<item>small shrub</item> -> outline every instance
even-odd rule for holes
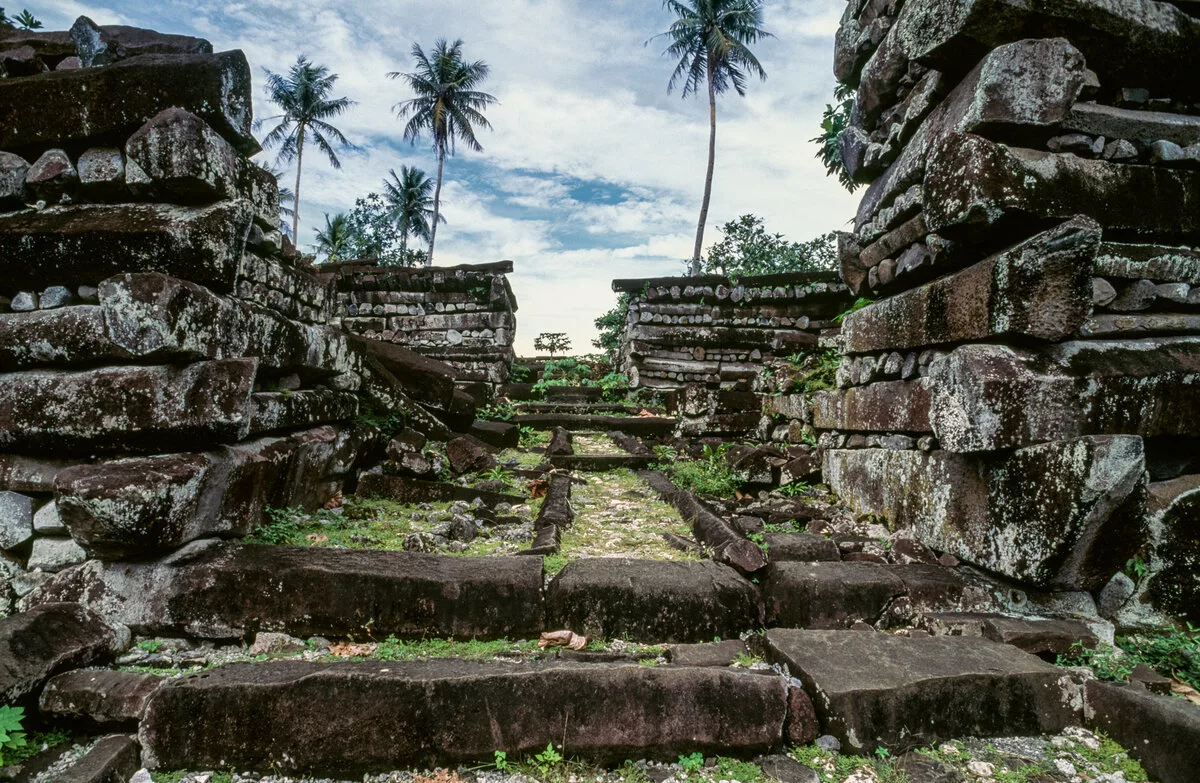
[[[723,444],[715,449],[710,446],[704,446],[703,456],[696,460],[683,459],[675,449],[661,448],[658,453],[660,461],[658,469],[668,472],[676,485],[683,489],[698,493],[722,497],[731,497],[741,484],[729,464],[727,457],[731,444]]]
[[[1134,658],[1148,665],[1163,675],[1172,677],[1200,691],[1200,629],[1188,623],[1185,630],[1174,629],[1158,633],[1144,633],[1118,637],[1116,641],[1117,646]]]
[[[24,709],[20,707],[15,707],[4,705],[0,707],[0,766],[5,764],[5,754],[11,755],[15,751],[25,748],[27,744],[23,729]]]
[[[563,756],[554,747],[552,743],[548,743],[546,749],[535,755],[533,761],[534,765],[541,774],[543,778],[549,775],[552,770],[563,761]]]
[[[685,772],[689,773],[698,771],[703,768],[704,762],[704,755],[700,752],[693,753],[679,756],[678,762]]]
[[[267,521],[259,525],[247,540],[254,543],[277,545],[297,544],[301,536],[302,525],[296,516],[300,511],[267,507],[266,512]]]

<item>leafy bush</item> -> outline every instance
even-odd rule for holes
[[[800,352],[788,358],[794,369],[791,378],[792,389],[807,393],[834,389],[836,385],[836,373],[841,361],[841,357],[837,349],[827,349],[822,351]]]
[[[611,372],[601,378],[598,384],[602,391],[603,399],[610,401],[615,401],[624,398],[629,388],[629,382],[627,377],[622,373]]]
[[[621,336],[624,330],[629,309],[630,297],[628,293],[621,293],[618,297],[617,304],[603,315],[594,320],[594,324],[599,332],[599,336],[593,340],[593,346],[606,352],[610,363],[615,365],[617,355],[621,346]]]
[[[1162,633],[1133,634],[1116,638],[1117,646],[1139,661],[1143,662],[1165,676],[1173,677],[1200,691],[1200,629],[1188,623],[1187,630],[1173,630]]]
[[[23,730],[24,709],[20,707],[15,707],[4,705],[0,707],[0,767],[6,763],[4,759],[5,754],[14,751],[18,751],[26,746],[25,732]]]
[[[268,507],[266,511],[267,521],[257,527],[247,540],[254,543],[277,545],[298,544],[302,530],[302,525],[295,515],[300,512],[293,510]]]
[[[837,269],[837,258],[835,234],[831,232],[802,243],[788,240],[781,234],[770,234],[765,230],[763,219],[753,214],[746,214],[721,226],[723,239],[709,248],[707,256],[702,262],[702,268],[705,273],[725,274],[733,277],[795,272],[831,271]]]

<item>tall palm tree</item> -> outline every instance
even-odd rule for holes
[[[316,251],[326,254],[326,261],[331,263],[342,260],[342,253],[346,251],[352,239],[352,228],[345,213],[338,213],[331,218],[326,212],[324,229],[319,229],[316,238]]]
[[[434,184],[422,170],[402,165],[399,176],[393,168],[389,170],[390,179],[384,179],[385,196],[394,222],[401,235],[401,257],[407,259],[407,240],[410,235],[429,242],[432,234],[431,225],[433,220],[442,223],[446,222],[443,215],[435,215],[432,205]]]
[[[653,38],[667,38],[670,42],[663,54],[680,59],[668,85],[668,93],[682,82],[682,97],[686,98],[706,85],[710,111],[710,133],[707,172],[690,273],[699,275],[704,230],[710,202],[716,150],[716,96],[731,87],[741,96],[745,95],[747,74],[757,75],[765,81],[766,73],[748,46],[772,35],[761,28],[763,13],[763,0],[664,0],[663,5],[677,17],[668,30]]]
[[[264,147],[280,146],[276,161],[287,163],[296,160],[296,183],[293,193],[292,238],[298,241],[301,181],[304,147],[307,136],[311,135],[318,148],[326,154],[332,167],[340,170],[341,163],[336,154],[335,145],[352,150],[352,145],[337,128],[327,122],[330,118],[342,115],[354,102],[345,97],[331,99],[330,94],[338,77],[323,66],[313,64],[301,54],[286,76],[267,71],[267,91],[270,101],[281,109],[282,113],[256,122],[256,128],[265,122],[279,121],[263,140]]]
[[[483,151],[475,135],[475,126],[492,129],[482,111],[498,101],[495,97],[477,89],[489,74],[489,66],[483,61],[466,62],[462,52],[463,42],[460,38],[450,45],[445,39],[439,39],[427,54],[418,43],[411,48],[416,70],[411,73],[391,72],[386,75],[391,79],[403,79],[415,94],[414,98],[397,103],[393,107],[400,121],[407,120],[403,138],[413,143],[427,133],[431,138],[438,162],[437,178],[433,204],[433,218],[430,226],[429,249],[425,265],[432,266],[437,229],[440,218],[440,194],[442,190],[444,162],[447,152],[454,155],[459,139],[474,151]]]

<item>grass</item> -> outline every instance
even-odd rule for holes
[[[667,473],[675,485],[683,489],[700,494],[725,498],[732,497],[741,484],[729,464],[727,453],[733,444],[723,444],[714,449],[708,445],[704,447],[703,457],[699,459],[690,459],[671,448],[659,446],[656,450],[659,461],[657,468]]]
[[[386,661],[426,660],[444,658],[454,658],[470,660],[490,660],[500,656],[527,656],[538,652],[537,640],[522,640],[513,642],[507,639],[458,641],[451,639],[426,639],[415,641],[404,641],[391,636],[379,643],[371,659]]]
[[[402,550],[405,537],[412,533],[431,531],[439,522],[429,522],[429,516],[444,514],[452,504],[448,502],[421,504],[401,504],[388,500],[351,497],[346,500],[340,513],[323,509],[310,513],[292,509],[268,508],[266,523],[257,528],[247,542],[254,543],[348,549],[385,550]],[[461,552],[448,552],[444,554],[468,556],[507,555],[524,548],[529,542],[512,542],[488,536],[487,528],[481,527],[481,533]]]
[[[788,385],[792,391],[807,393],[836,389],[836,373],[841,361],[840,355],[836,349],[826,349],[826,350],[802,352],[789,357],[790,368]]]
[[[678,561],[698,559],[696,555],[674,549],[662,538],[663,531],[689,537],[692,531],[673,507],[659,499],[653,489],[630,470],[619,469],[606,472],[587,474],[587,484],[572,487],[571,503],[576,513],[574,524],[563,532],[560,553],[570,560],[586,557],[622,557]]]

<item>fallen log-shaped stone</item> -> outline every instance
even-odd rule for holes
[[[640,471],[638,476],[649,483],[665,500],[676,508],[685,521],[690,525],[697,540],[713,550],[713,560],[733,566],[745,574],[753,573],[766,566],[766,557],[758,546],[737,532],[723,519],[712,511],[691,493],[675,487],[665,475],[657,471]]]

